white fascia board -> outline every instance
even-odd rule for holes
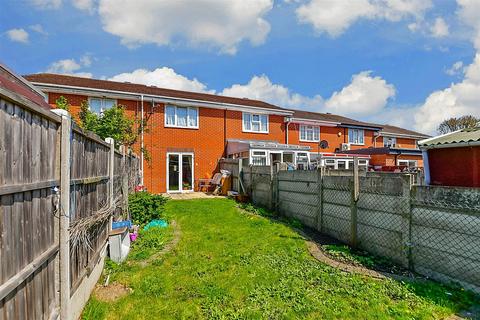
[[[310,119],[298,118],[290,118],[290,122],[293,123],[305,124],[310,125],[316,125],[328,127],[336,127],[342,123],[338,122],[334,122],[319,120]]]
[[[178,105],[187,106],[203,107],[216,109],[252,112],[264,114],[288,115],[292,115],[294,111],[286,110],[280,110],[235,104],[204,101],[203,100],[189,99],[155,95],[139,93],[101,89],[70,86],[45,83],[32,82],[35,86],[41,90],[60,93],[64,93],[81,94],[91,96],[114,97],[127,100],[133,97],[139,98],[143,96],[145,101],[153,100],[155,102],[169,103]]]

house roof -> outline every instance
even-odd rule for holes
[[[427,148],[446,147],[457,147],[460,145],[480,145],[480,127],[473,128],[468,128],[435,137],[428,139],[423,140],[418,143],[419,147],[429,149]]]
[[[402,128],[386,124],[385,125],[381,125],[382,127],[381,134],[384,135],[390,135],[388,134],[394,135],[398,135],[411,136],[421,138],[429,138],[430,136],[425,134]]]
[[[314,120],[332,122],[347,125],[366,127],[371,127],[380,129],[383,126],[370,123],[360,121],[349,118],[342,116],[329,113],[323,113],[311,112],[299,110],[293,110],[294,112],[293,118]]]
[[[46,73],[39,73],[23,76],[28,80],[36,85],[43,84],[49,84],[70,87],[76,87],[124,92],[157,96],[163,96],[181,99],[198,100],[208,102],[221,103],[268,109],[286,112],[290,111],[262,101],[252,99],[231,97],[219,95],[185,91],[162,88],[126,82],[121,82],[93,79],[74,76]]]
[[[50,106],[46,103],[43,95],[27,81],[20,76],[15,74],[6,67],[0,64],[0,87],[19,95],[33,102],[44,109],[50,110]]]

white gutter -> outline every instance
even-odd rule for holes
[[[290,117],[290,122],[295,123],[309,124],[325,126],[330,127],[335,127],[341,124],[342,123],[338,122],[319,120],[312,119],[296,118],[292,117],[291,119]]]
[[[75,90],[79,93],[89,93],[93,95],[100,93],[111,95],[117,95],[127,97],[135,97],[139,98],[143,95],[146,98],[154,99],[158,102],[192,106],[205,107],[219,109],[231,108],[231,110],[246,111],[253,111],[266,114],[293,115],[294,111],[286,110],[273,109],[251,106],[227,103],[220,103],[194,99],[170,97],[159,95],[154,95],[113,90],[91,88],[63,85],[59,85],[47,83],[33,82],[32,83],[42,89],[51,90],[54,92],[65,92],[65,90],[59,90],[61,89],[72,90],[75,94]],[[56,89],[56,91],[51,89]]]

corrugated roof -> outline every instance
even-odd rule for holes
[[[457,144],[462,144],[475,142],[480,142],[480,127],[473,128],[468,128],[464,129],[454,132],[439,136],[424,140],[419,142],[419,146],[427,148],[430,147],[444,145],[452,145],[453,148]]]
[[[223,103],[262,108],[285,111],[290,111],[262,101],[251,99],[230,97],[218,95],[177,90],[156,87],[124,82],[118,82],[105,80],[101,80],[65,75],[46,73],[24,75],[26,79],[35,84],[41,83],[77,87],[126,92],[149,95],[162,96],[166,96],[175,98],[199,100],[209,102]]]

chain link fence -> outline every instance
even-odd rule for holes
[[[408,174],[384,173],[364,173],[355,181],[354,175],[344,176],[325,176],[319,171],[281,171],[276,173],[269,167],[263,166],[252,169],[244,168],[244,184],[248,185],[251,198],[255,204],[277,210],[280,214],[300,220],[305,225],[348,244],[386,258],[408,269],[443,282],[453,282],[480,293],[480,193],[479,189],[421,186],[412,185],[412,176]],[[358,197],[354,193],[356,182],[358,185]]]

